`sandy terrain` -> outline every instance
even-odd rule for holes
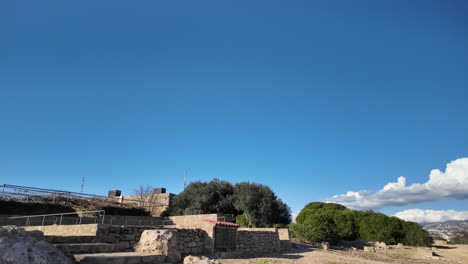
[[[354,251],[344,248],[333,248],[329,251],[325,251],[317,247],[302,245],[294,248],[289,251],[279,253],[263,255],[247,258],[228,258],[216,259],[223,264],[281,264],[285,263],[304,264],[314,263],[335,264],[353,263],[360,264],[397,263],[401,264],[412,263],[420,264],[455,263],[468,263],[468,245],[452,245],[444,247],[438,247],[433,250],[438,256],[434,257],[422,256],[421,251],[413,247],[406,247],[403,249],[397,249],[375,252],[363,252],[362,250]]]

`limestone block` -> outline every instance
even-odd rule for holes
[[[367,252],[376,252],[375,247],[364,246],[364,251]]]
[[[159,230],[146,230],[143,232],[139,241],[135,247],[135,250],[139,252],[156,253],[162,254],[166,256],[168,262],[179,262],[181,259],[180,253],[177,249],[177,230],[161,229]]]

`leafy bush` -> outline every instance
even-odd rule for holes
[[[402,243],[406,245],[421,246],[428,246],[432,244],[432,240],[428,232],[421,228],[418,224],[411,222],[407,222],[395,217],[390,217],[383,214],[370,211],[358,211],[350,210],[341,205],[329,203],[314,202],[307,205],[301,211],[296,219],[296,224],[291,226],[291,230],[292,235],[298,238],[313,241],[323,241],[336,242],[339,240],[356,240],[379,241],[391,244]]]

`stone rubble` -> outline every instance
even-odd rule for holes
[[[185,257],[183,263],[184,264],[220,264],[220,262],[218,261],[211,260],[207,257],[203,256],[199,257],[200,256],[194,256],[188,255],[190,256]]]
[[[66,257],[61,251],[51,244],[43,240],[42,232],[26,232],[24,229],[13,226],[4,226],[0,228],[0,263],[5,264],[71,264],[71,260]]]

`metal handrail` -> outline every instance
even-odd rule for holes
[[[26,218],[26,226],[28,226],[30,222],[30,218],[37,217],[43,217],[41,226],[42,225],[43,227],[45,220],[45,218],[49,216],[60,216],[60,220],[59,225],[61,225],[62,221],[64,215],[76,215],[86,213],[101,213],[102,211],[102,222],[100,223],[104,224],[105,214],[105,210],[96,210],[94,211],[83,211],[67,213],[52,214],[38,215],[21,216],[11,217],[7,218],[10,219],[15,219]],[[83,217],[81,215],[79,218],[79,224],[81,224],[82,220]],[[78,218],[77,221],[78,223]]]

